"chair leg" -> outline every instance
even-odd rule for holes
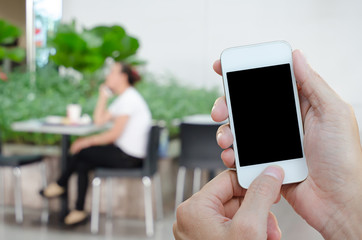
[[[113,188],[112,183],[112,177],[111,179],[110,177],[106,179],[106,185],[107,203],[107,207],[106,212],[107,210],[106,217],[107,221],[112,219],[112,198],[113,200],[112,192]]]
[[[176,187],[175,207],[175,212],[176,214],[176,210],[179,205],[180,204],[181,204],[183,200],[184,188],[186,173],[186,167],[181,166],[178,171]]]
[[[16,222],[18,223],[22,223],[23,221],[23,214],[22,201],[21,182],[21,171],[19,167],[14,167],[13,170],[14,181],[16,186],[15,189],[14,193],[15,205],[15,212]]]
[[[93,179],[92,184],[92,192],[93,190],[92,197],[92,201],[91,220],[91,233],[95,234],[98,233],[99,229],[99,217],[100,197],[100,189],[101,179],[97,177]]]
[[[4,194],[5,196],[5,190],[4,188],[5,184],[3,174],[3,169],[0,168],[0,196],[1,194],[0,199],[0,204],[3,208],[4,207],[5,201]]]
[[[43,208],[41,216],[41,222],[44,223],[48,223],[49,215],[49,203],[47,198],[43,198]],[[47,186],[47,181],[46,166],[45,162],[41,162],[40,167],[41,174],[42,178],[42,186],[44,190]]]
[[[193,194],[194,194],[200,190],[201,184],[201,172],[202,174],[201,168],[195,168],[194,170],[193,187]]]
[[[152,200],[152,183],[151,179],[147,176],[146,176],[142,178],[142,180],[144,187],[144,192],[145,210],[145,214],[146,230],[146,234],[148,237],[152,237],[154,234],[154,221],[153,217]]]
[[[163,203],[162,192],[162,188],[160,174],[158,173],[156,173],[154,177],[155,185],[156,198],[156,203],[157,219],[162,219],[163,217]]]

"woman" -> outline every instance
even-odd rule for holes
[[[100,125],[113,121],[113,127],[108,131],[92,136],[77,139],[72,145],[70,150],[73,155],[70,160],[69,166],[62,174],[58,181],[51,184],[41,192],[44,197],[52,198],[60,196],[66,191],[65,187],[72,173],[76,172],[78,175],[78,196],[75,210],[73,210],[65,217],[64,222],[67,225],[73,225],[85,221],[87,217],[84,206],[88,182],[88,175],[89,171],[97,167],[110,168],[130,168],[141,167],[145,156],[149,130],[151,125],[151,115],[148,106],[142,97],[133,86],[139,79],[138,75],[134,73],[130,67],[123,63],[115,63],[106,79],[105,84],[100,87],[98,101],[94,113],[94,123]],[[107,101],[110,95],[110,91],[118,96],[107,109]]]

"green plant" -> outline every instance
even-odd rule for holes
[[[15,62],[21,62],[25,57],[25,50],[19,47],[14,47],[9,45],[13,44],[21,35],[21,30],[17,27],[4,20],[0,19],[0,60],[7,59],[9,59]]]
[[[178,127],[173,125],[172,121],[176,119],[181,119],[186,116],[197,114],[209,114],[216,98],[220,95],[218,89],[214,88],[209,90],[202,88],[193,88],[188,86],[184,86],[178,83],[177,79],[173,76],[168,75],[162,76],[157,76],[150,74],[143,75],[143,80],[137,86],[139,92],[143,95],[151,110],[154,119],[165,120],[167,124],[171,136],[178,134]]]
[[[77,32],[74,20],[71,24],[61,24],[58,29],[54,37],[50,38],[48,42],[49,46],[54,47],[57,52],[49,58],[58,66],[72,67],[82,73],[90,74],[102,67],[106,58],[111,57],[117,61],[121,61],[135,63],[132,57],[137,51],[139,47],[139,43],[137,39],[128,35],[122,26],[99,26],[89,29],[84,29],[79,32]]]
[[[60,135],[35,134],[31,133],[15,132],[11,130],[11,122],[35,118],[41,118],[50,115],[58,115],[65,116],[66,112],[66,105],[69,103],[78,103],[82,105],[83,112],[91,115],[96,104],[98,93],[98,88],[102,81],[102,76],[95,74],[92,79],[84,79],[80,81],[76,81],[70,78],[61,77],[54,67],[48,66],[37,71],[36,76],[37,81],[35,85],[30,84],[30,74],[16,71],[9,74],[9,81],[5,82],[0,81],[0,128],[4,142],[23,142],[37,144],[55,144],[60,142]],[[154,119],[166,121],[172,136],[177,135],[177,128],[172,126],[172,120],[182,118],[183,116],[202,113],[208,114],[215,100],[219,94],[217,90],[194,89],[190,87],[182,86],[172,76],[155,76],[148,73],[143,75],[143,80],[136,87],[148,103]],[[161,77],[163,84],[159,83]]]

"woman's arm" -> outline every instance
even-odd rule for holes
[[[94,124],[99,125],[105,124],[107,122],[111,120],[112,116],[107,110],[107,107],[108,95],[104,89],[105,85],[101,85],[99,89],[99,95],[95,110],[94,109],[93,118]]]
[[[128,123],[129,117],[128,115],[123,115],[116,118],[115,118],[113,127],[107,131],[106,131],[102,133],[87,137],[77,139],[72,145],[70,150],[72,154],[78,153],[80,151],[85,148],[92,147],[90,146],[104,145],[114,143],[117,139],[122,133],[126,124]]]

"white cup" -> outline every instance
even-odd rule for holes
[[[79,104],[68,104],[67,107],[67,117],[69,121],[71,124],[75,124],[79,123],[81,115],[82,108],[81,107]]]

